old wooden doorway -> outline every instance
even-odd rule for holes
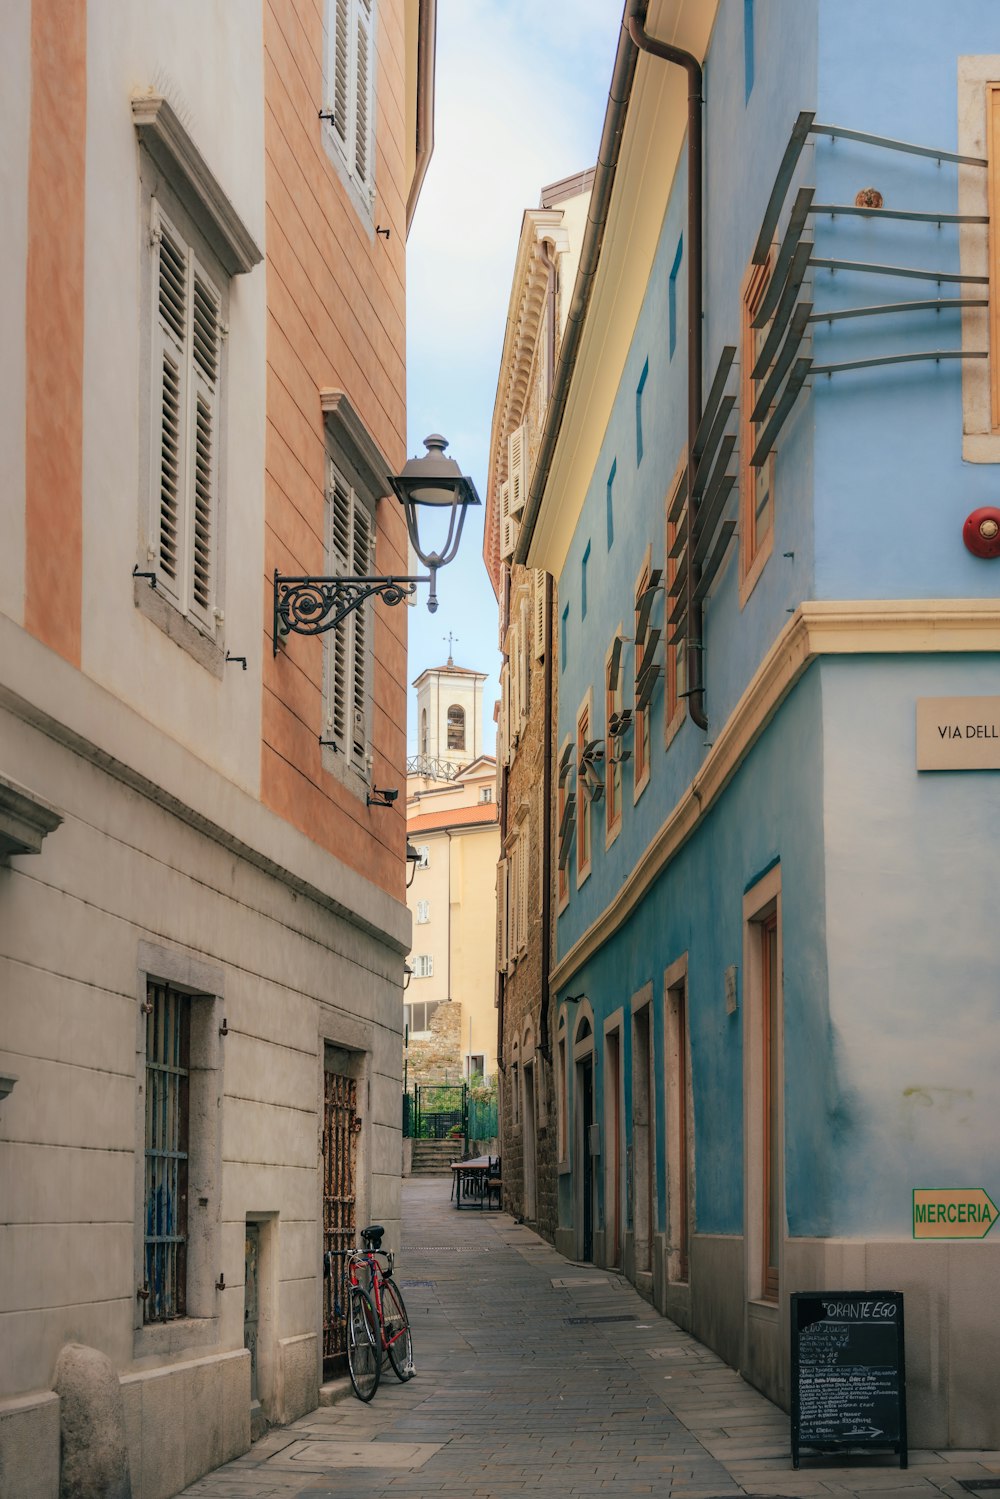
[[[346,1361],[346,1261],[339,1252],[356,1246],[356,1231],[357,1084],[354,1078],[328,1068],[324,1073],[323,1155],[324,1310],[323,1325],[323,1371],[325,1380],[342,1371]]]

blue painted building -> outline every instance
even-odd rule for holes
[[[913,1189],[982,1188],[1000,1202],[997,1010],[1000,1006],[1000,931],[994,895],[1000,828],[1000,563],[990,553],[1000,514],[970,515],[1000,503],[1000,375],[989,342],[1000,316],[1000,256],[987,219],[1000,187],[1000,29],[992,0],[706,0],[628,5],[647,37],[668,38],[703,64],[702,316],[690,330],[689,251],[698,234],[688,189],[688,79],[683,67],[639,50],[623,29],[576,295],[516,554],[558,579],[557,916],[552,980],[560,1173],[558,1244],[569,1254],[623,1269],[641,1290],[777,1400],[788,1403],[788,1297],[794,1290],[892,1288],[906,1293],[910,1429],[913,1444],[1000,1447],[1000,1400],[992,1353],[1000,1336],[1000,1239],[915,1238]],[[692,413],[687,378],[700,330],[702,377]]]

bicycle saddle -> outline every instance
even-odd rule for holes
[[[377,1250],[380,1248],[383,1236],[385,1231],[383,1226],[379,1225],[371,1225],[361,1230],[360,1236],[366,1247],[372,1250]]]

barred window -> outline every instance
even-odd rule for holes
[[[144,1216],[145,1278],[144,1322],[166,1322],[186,1314],[187,1226],[189,1125],[190,997],[166,985],[150,981],[147,986],[146,1019],[145,1172]]]

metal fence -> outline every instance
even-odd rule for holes
[[[469,1139],[482,1140],[495,1139],[498,1135],[498,1108],[496,1095],[485,1099],[470,1098],[468,1106],[468,1127],[467,1131]]]

